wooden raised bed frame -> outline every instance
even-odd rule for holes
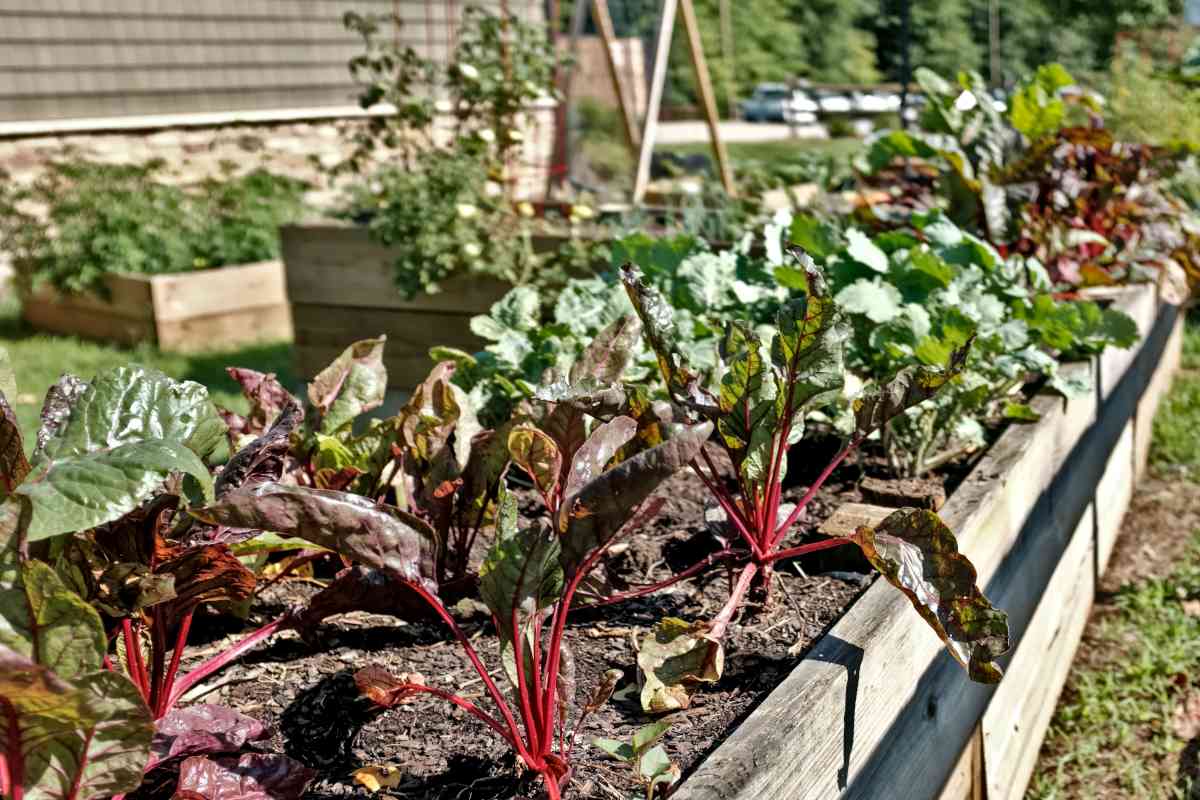
[[[1096,376],[1094,394],[1072,400],[1042,395],[1033,402],[1041,421],[1006,431],[940,511],[979,571],[979,582],[994,603],[1009,613],[1014,648],[1004,660],[1007,676],[996,688],[972,683],[900,593],[880,582],[868,589],[814,646],[794,670],[680,786],[674,800],[826,800],[836,798],[959,800],[1021,798],[1089,613],[1097,577],[1105,569],[1136,481],[1146,462],[1153,416],[1181,357],[1183,319],[1177,307],[1159,301],[1155,286],[1132,287],[1114,302],[1137,321],[1143,339],[1129,351],[1108,350],[1101,358],[1063,368]]]
[[[282,264],[278,260],[181,273],[154,275],[107,275],[104,280],[108,298],[92,294],[65,295],[47,287],[21,297],[24,319],[37,330],[132,345],[145,342],[154,343],[161,349],[185,353],[228,349],[258,342],[286,340],[292,338],[292,324]]]
[[[287,277],[288,296],[296,329],[295,346],[296,371],[299,377],[312,378],[353,341],[385,334],[388,339],[384,357],[391,387],[407,391],[425,379],[433,365],[427,353],[437,344],[475,352],[485,343],[469,331],[470,317],[484,313],[512,287],[500,281],[476,276],[455,277],[443,282],[441,293],[404,299],[393,283],[394,251],[375,242],[366,227],[331,220],[281,227],[282,250]]]

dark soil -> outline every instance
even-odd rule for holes
[[[483,685],[444,625],[408,622],[358,612],[329,620],[312,646],[288,631],[218,675],[204,701],[230,705],[277,728],[268,748],[296,755],[321,769],[309,797],[371,796],[350,775],[355,768],[366,764],[398,766],[402,779],[381,795],[429,800],[504,800],[544,796],[537,782],[524,775],[504,743],[481,723],[437,699],[424,696],[365,722],[355,738],[346,735],[357,726],[351,673],[371,663],[380,664],[392,672],[419,671],[428,685],[455,692],[491,710]],[[669,755],[687,774],[785,677],[806,651],[872,579],[866,562],[851,548],[834,548],[795,562],[778,564],[772,602],[746,608],[727,632],[725,670],[720,682],[697,690],[690,708],[676,713],[664,742]],[[624,671],[616,697],[586,722],[577,741],[569,797],[628,799],[638,786],[627,766],[610,759],[589,743],[597,736],[625,739],[650,719],[640,712],[636,695],[622,700],[622,690],[636,689],[634,641],[667,614],[691,621],[709,620],[721,607],[729,592],[727,571],[721,567],[652,595],[618,605],[573,611],[567,637],[577,662],[577,700],[583,700],[608,669]],[[631,536],[608,560],[603,572],[613,586],[637,585],[665,579],[721,546],[703,519],[707,495],[696,477],[685,471],[659,490],[666,503],[653,524]],[[797,545],[841,503],[862,500],[856,487],[865,467],[853,462],[839,469],[811,505],[787,545]],[[290,580],[267,589],[256,603],[252,621],[266,621],[318,591],[314,581]],[[482,614],[454,612],[501,687],[504,683],[494,631]],[[214,654],[233,640],[209,628],[209,644],[193,648],[187,663]],[[801,496],[809,464],[795,465],[784,501]],[[343,745],[348,757],[333,766],[318,763],[333,761]],[[203,628],[192,639],[203,640]]]

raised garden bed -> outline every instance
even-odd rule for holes
[[[410,388],[426,377],[432,364],[428,351],[437,344],[475,352],[486,343],[469,331],[470,318],[485,312],[512,287],[493,278],[465,275],[442,282],[440,293],[405,299],[393,284],[394,251],[373,240],[367,227],[334,221],[321,221],[282,227],[281,231],[283,258],[287,274],[288,297],[296,327],[295,352],[297,375],[309,379],[333,360],[349,341],[384,334],[389,338],[384,357],[391,386]],[[562,245],[563,237],[534,236],[533,248],[541,253]]]
[[[715,749],[672,796],[681,799],[884,797],[963,799],[1021,797],[1089,611],[1096,580],[1111,553],[1133,485],[1144,465],[1151,421],[1180,358],[1183,322],[1178,307],[1159,302],[1154,286],[1132,287],[1114,302],[1136,320],[1144,339],[1131,351],[1109,350],[1095,361],[1065,367],[1097,375],[1095,395],[1068,401],[1043,395],[1033,402],[1042,419],[1033,425],[1010,427],[951,496],[941,513],[972,560],[988,596],[1009,614],[1014,648],[1006,658],[1006,679],[996,688],[969,682],[929,629],[911,624],[909,603],[885,585],[874,585],[833,625],[782,683]]]
[[[153,275],[111,274],[104,277],[105,294],[63,294],[47,287],[21,297],[24,318],[36,330],[127,344],[152,343],[165,350],[189,352],[232,348],[260,341],[285,340],[292,337],[292,323],[282,265],[278,260],[181,273]]]

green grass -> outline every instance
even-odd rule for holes
[[[18,389],[13,405],[28,445],[37,427],[41,403],[47,389],[65,372],[87,379],[106,369],[133,363],[155,368],[175,378],[196,381],[208,387],[215,404],[241,411],[247,409],[236,383],[223,371],[226,366],[242,366],[278,374],[286,386],[294,386],[296,381],[292,371],[292,349],[289,343],[257,345],[230,352],[185,355],[163,352],[151,346],[128,348],[84,341],[71,337],[48,336],[31,331],[19,318],[19,306],[13,298],[0,300],[0,346],[7,351],[17,379]]]
[[[1200,662],[1200,616],[1186,611],[1185,600],[1200,597],[1200,537],[1193,532],[1191,547],[1171,576],[1122,589],[1115,599],[1115,610],[1101,619],[1083,642],[1085,667],[1074,670],[1051,725],[1038,769],[1026,797],[1038,800],[1058,800],[1062,798],[1166,798],[1187,797],[1186,788],[1176,785],[1176,759],[1185,744],[1172,730],[1171,720]],[[1047,749],[1055,756],[1048,765],[1046,757]]]
[[[1182,368],[1175,379],[1171,391],[1155,417],[1151,458],[1153,466],[1161,472],[1172,472],[1191,477],[1200,476],[1200,319],[1193,317],[1189,322],[1184,344],[1184,355]]]
[[[1140,570],[1154,578],[1126,582],[1109,601],[1101,600],[1084,637],[1041,750],[1038,765],[1026,795],[1031,800],[1105,800],[1124,798],[1175,800],[1191,797],[1186,775],[1194,775],[1188,738],[1174,730],[1173,719],[1187,697],[1200,695],[1200,533],[1181,519],[1194,518],[1198,492],[1193,477],[1200,474],[1200,319],[1192,317],[1186,332],[1183,366],[1155,418],[1151,457],[1157,481],[1141,501],[1136,501],[1123,523],[1125,535],[1133,537]],[[1176,556],[1170,545],[1177,538],[1185,543]]]
[[[801,153],[842,157],[850,157],[858,153],[863,147],[862,140],[855,138],[823,139],[795,139],[759,142],[733,142],[725,144],[730,157],[733,161],[766,161],[787,160]],[[675,152],[686,155],[699,153],[711,155],[712,150],[709,142],[673,145],[659,145],[655,150]]]

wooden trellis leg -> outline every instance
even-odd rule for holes
[[[656,133],[677,7],[677,0],[664,0],[656,45],[653,71],[645,118],[632,199],[634,204],[641,203],[644,198],[649,180],[651,158],[656,137]]]
[[[692,0],[679,0],[696,79],[709,130],[710,137],[724,189],[730,197],[736,197],[737,193],[725,146],[720,136],[718,112],[709,72],[704,55],[701,37]]]
[[[624,90],[624,85],[620,76],[615,53],[616,39],[607,0],[592,0],[592,9],[593,17],[601,37],[610,77],[624,124],[624,128],[628,144],[634,153],[638,153],[638,140],[636,114]]]

